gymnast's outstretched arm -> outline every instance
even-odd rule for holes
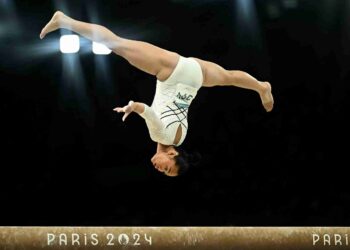
[[[123,122],[132,112],[138,113],[140,115],[145,112],[145,108],[146,109],[149,107],[145,104],[140,102],[129,101],[128,105],[127,105],[123,107],[117,107],[113,110],[119,113],[124,113],[124,115],[122,118]]]
[[[123,57],[132,65],[145,72],[156,76],[158,80],[162,81],[168,78],[177,64],[179,56],[178,54],[158,47],[146,42],[138,41],[122,38],[103,26],[79,21],[72,18],[59,11],[56,11],[52,18],[42,30],[40,36],[42,40],[47,34],[60,28],[71,30],[85,37],[90,40],[106,45],[109,48],[116,54]]]
[[[113,110],[119,113],[125,113],[122,119],[124,122],[126,118],[133,112],[137,113],[138,114],[143,118],[144,118],[149,129],[161,131],[164,129],[164,125],[154,111],[147,105],[143,103],[139,102],[137,102],[129,101],[128,105],[127,105],[123,107],[118,107]]]

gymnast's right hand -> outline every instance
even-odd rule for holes
[[[134,111],[134,104],[133,106],[134,102],[133,101],[129,101],[128,105],[127,105],[123,107],[117,107],[114,109],[113,110],[119,113],[124,112],[124,116],[122,117],[122,121],[124,122],[128,115]]]

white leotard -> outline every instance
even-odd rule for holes
[[[187,58],[180,56],[179,61],[171,75],[167,80],[162,82],[157,79],[156,93],[151,107],[145,105],[145,111],[140,115],[145,119],[149,132],[150,136],[153,141],[161,143],[165,145],[173,145],[178,146],[182,144],[187,134],[188,126],[188,121],[187,119],[189,107],[192,101],[195,97],[203,82],[203,76],[201,68],[198,62],[191,58]],[[178,144],[174,144],[175,137],[179,126],[182,126],[182,135]]]

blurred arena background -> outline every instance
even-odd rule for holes
[[[350,189],[348,183],[349,102],[350,21],[350,2],[345,0],[179,0],[145,1],[139,0],[93,1],[30,1],[0,0],[0,192],[2,212],[0,218],[0,225],[13,225],[174,226],[198,226],[331,225],[349,225]],[[103,25],[124,37],[146,41],[181,54],[213,61],[226,68],[246,71],[259,79],[271,81],[275,100],[275,110],[269,114],[265,113],[256,94],[246,90],[235,88],[202,88],[190,109],[188,136],[184,144],[185,148],[201,152],[203,160],[199,168],[182,177],[172,178],[163,176],[149,163],[157,145],[150,140],[146,126],[140,117],[133,115],[124,123],[112,109],[132,99],[151,104],[155,88],[155,78],[135,69],[123,59],[113,54],[107,56],[93,55],[90,41],[82,39],[80,52],[73,54],[61,54],[59,50],[59,37],[69,31],[54,32],[41,41],[38,34],[56,10],[61,10],[74,18]]]

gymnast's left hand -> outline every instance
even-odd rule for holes
[[[123,107],[117,107],[114,109],[113,110],[119,113],[123,112],[124,114],[124,116],[122,118],[123,123],[125,120],[129,115],[131,113],[134,111],[134,104],[133,106],[134,102],[133,101],[129,101],[128,105],[127,105]]]

